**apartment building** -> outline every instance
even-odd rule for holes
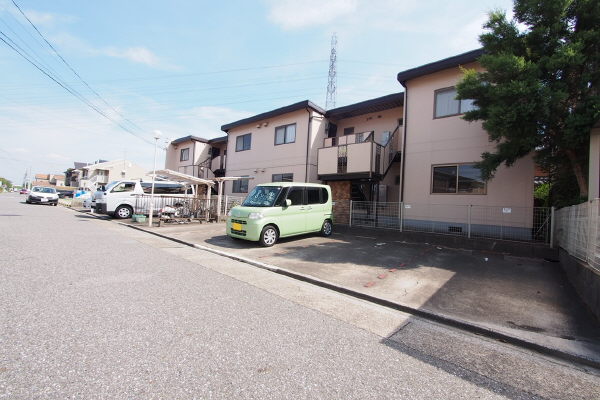
[[[243,195],[260,183],[280,181],[325,182],[332,186],[334,199],[397,201],[399,196],[399,165],[400,131],[403,115],[403,93],[398,93],[326,111],[307,100],[221,126],[228,135],[228,148],[227,175],[249,178],[227,184],[225,192],[232,195]]]
[[[91,164],[81,167],[80,172],[76,174],[79,180],[77,186],[84,190],[95,191],[98,187],[114,181],[126,179],[141,179],[148,178],[148,170],[128,160],[116,160],[114,161],[108,161]]]
[[[227,133],[227,175],[245,177],[249,178],[225,183],[225,194],[243,196],[258,184],[276,181],[318,182],[317,165],[318,145],[324,142],[326,125],[324,109],[307,100],[224,125],[220,128]]]
[[[210,179],[217,177],[221,177],[225,175],[227,152],[227,136],[211,139],[207,139],[200,137],[189,135],[172,141],[168,144],[164,168],[201,178]]]
[[[502,207],[503,215],[496,217],[502,225],[510,225],[515,229],[530,229],[533,217],[522,216],[524,212],[532,213],[535,167],[533,157],[529,156],[519,160],[512,167],[500,166],[492,180],[485,182],[473,164],[481,160],[481,154],[486,151],[495,152],[495,143],[489,141],[488,135],[480,122],[467,122],[460,117],[474,106],[470,100],[456,100],[456,85],[463,75],[461,68],[482,70],[476,60],[482,54],[482,50],[475,50],[401,72],[396,77],[405,90],[404,125],[402,155],[400,200],[404,202],[408,215],[419,207],[429,210],[428,220],[448,221],[449,232],[462,228],[451,222],[457,217],[456,212],[467,213],[466,209],[459,210],[455,205],[470,205],[475,210],[473,224],[477,226],[477,220],[490,222],[489,216],[484,215],[492,205]],[[427,205],[436,205],[434,213],[432,208]]]

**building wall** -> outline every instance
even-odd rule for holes
[[[311,122],[311,137],[308,136],[309,114],[308,110],[299,110],[293,112],[234,128],[228,132],[227,158],[227,176],[248,176],[253,179],[249,180],[248,191],[258,184],[272,182],[272,174],[293,173],[293,181],[301,181],[318,182],[316,170],[317,156],[317,143],[322,143],[324,136],[323,120],[319,114],[312,111],[313,118]],[[296,135],[295,142],[286,144],[275,145],[275,127],[296,123]],[[250,150],[236,151],[237,136],[252,133]],[[225,193],[236,196],[244,195],[232,192],[232,183],[228,181],[225,185]],[[307,174],[307,145],[308,147],[308,177]]]
[[[403,118],[403,107],[398,107],[387,110],[374,113],[371,113],[349,118],[342,119],[334,122],[337,126],[337,136],[343,136],[345,128],[354,127],[354,132],[357,133],[369,131],[375,131],[375,142],[382,143],[382,133],[386,131],[393,132],[398,125],[398,120]],[[396,140],[400,140],[401,135],[397,134]]]
[[[208,144],[194,140],[190,140],[185,142],[169,145],[166,152],[165,164],[165,168],[191,175],[197,176],[198,172],[198,168],[193,168],[208,158],[209,150],[211,146]],[[180,161],[181,150],[189,147],[189,159],[186,161]]]
[[[527,157],[518,161],[510,168],[503,166],[499,168],[494,178],[487,183],[487,195],[465,194],[431,194],[432,174],[432,166],[436,164],[469,163],[480,161],[482,152],[494,150],[495,144],[489,142],[487,134],[479,122],[470,123],[457,116],[452,116],[434,119],[434,90],[454,86],[462,75],[461,70],[457,67],[407,81],[407,90],[405,127],[407,131],[406,142],[406,160],[404,176],[404,201],[408,203],[423,204],[470,205],[518,207],[533,207],[533,189],[534,163],[532,157]],[[466,68],[478,68],[478,64],[469,64]]]

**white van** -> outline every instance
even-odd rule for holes
[[[152,190],[152,181],[128,180],[114,181],[107,185],[104,191],[99,191],[94,194],[95,206],[95,212],[102,214],[107,214],[116,218],[124,219],[131,218],[134,212],[149,214],[149,209],[150,201],[149,197]],[[176,204],[179,198],[183,199],[194,196],[194,190],[193,186],[171,181],[154,181],[154,209],[157,211],[164,206]]]

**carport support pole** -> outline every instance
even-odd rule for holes
[[[400,232],[403,232],[403,202],[400,202],[399,205],[399,228]]]
[[[472,212],[472,205],[469,205],[468,208],[468,238],[471,238],[471,230]]]
[[[220,222],[221,218],[222,195],[222,187],[223,181],[220,180],[216,183],[218,184],[217,203],[217,222]]]

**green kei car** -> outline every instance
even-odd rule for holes
[[[269,247],[275,244],[280,237],[286,237],[315,232],[321,232],[325,237],[332,234],[332,207],[331,190],[328,185],[292,182],[277,182],[257,185],[246,198],[241,206],[233,207],[228,214],[226,229],[229,237],[254,241],[259,241],[264,247]]]

